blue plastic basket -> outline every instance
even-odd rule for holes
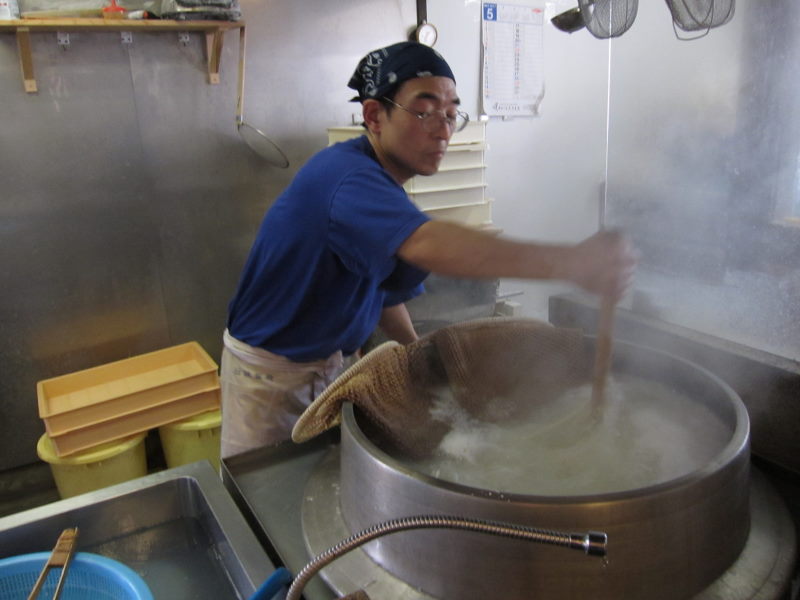
[[[80,552],[75,554],[69,565],[60,600],[153,600],[153,596],[144,580],[131,569],[117,561],[95,554]],[[0,560],[0,600],[26,600],[51,552],[39,552],[12,557]],[[61,571],[61,567],[52,567],[49,572],[38,597],[44,599],[52,598]]]

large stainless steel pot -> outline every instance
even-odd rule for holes
[[[608,555],[606,560],[585,556],[573,550],[455,530],[423,530],[404,532],[380,538],[364,548],[372,559],[399,578],[433,596],[444,599],[501,598],[505,600],[524,599],[584,598],[594,600],[677,600],[693,596],[719,577],[741,552],[749,532],[749,420],[740,398],[718,377],[686,361],[658,351],[620,342],[615,345],[613,373],[629,373],[655,381],[666,382],[712,410],[730,430],[730,436],[707,465],[676,480],[630,491],[589,496],[557,497],[503,494],[441,481],[417,472],[386,454],[363,433],[356,410],[350,404],[343,408],[340,492],[342,516],[351,533],[390,519],[423,514],[446,514],[510,522],[535,527],[566,531],[598,530],[608,533]],[[593,341],[587,338],[587,354],[592,352]]]

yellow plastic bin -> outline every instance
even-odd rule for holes
[[[146,436],[145,432],[116,441],[98,445],[66,457],[58,457],[51,439],[46,433],[41,436],[37,444],[37,453],[40,459],[49,463],[60,497],[67,498],[147,475],[147,465],[144,440]]]
[[[213,410],[183,420],[159,427],[159,434],[167,465],[170,468],[202,460],[207,459],[216,470],[220,471],[220,444],[221,410]]]

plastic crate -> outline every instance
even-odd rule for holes
[[[444,171],[454,169],[485,167],[484,152],[484,145],[450,145],[440,165],[440,171]]]
[[[465,129],[452,135],[450,142],[451,146],[476,144],[482,146],[486,139],[486,124],[482,121],[470,121]],[[333,127],[327,128],[328,136],[328,146],[333,144],[366,134],[367,130],[363,127],[359,125],[350,125],[352,126]]]
[[[459,132],[455,132],[450,139],[450,145],[471,144],[480,144],[486,141],[486,122],[471,120],[463,130]]]
[[[471,121],[464,130],[453,135],[437,172],[429,176],[415,176],[404,183],[404,188],[415,205],[433,218],[483,228],[491,225],[491,210],[486,193],[485,152],[487,147],[486,138],[486,121]],[[346,126],[328,128],[329,145],[365,134],[364,128],[359,126]]]
[[[58,435],[49,435],[59,457],[69,456],[76,452],[88,449],[100,444],[121,439],[133,434],[143,432],[208,411],[220,408],[220,387],[217,386],[204,391],[179,398],[170,399],[159,405],[121,415],[117,417],[75,428]]]
[[[492,224],[492,212],[491,200],[472,205],[441,208],[429,208],[424,210],[432,219],[458,223],[469,226],[480,227],[488,226]]]
[[[38,382],[37,387],[39,414],[59,456],[124,437],[219,407],[219,382],[216,364],[197,342],[191,342]]]
[[[340,127],[334,127],[328,128],[328,144],[329,146],[339,142],[345,141],[349,139],[363,135],[366,133],[366,129],[360,126],[344,126]]]
[[[474,205],[481,204],[486,201],[485,194],[485,186],[467,186],[462,188],[455,187],[439,189],[433,189],[420,192],[408,193],[409,198],[423,211]]]
[[[478,167],[476,168],[446,169],[441,169],[433,175],[424,177],[420,176],[411,178],[405,183],[404,188],[408,194],[454,188],[461,188],[473,186],[486,186],[484,171],[485,167]]]

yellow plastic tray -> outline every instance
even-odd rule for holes
[[[189,396],[219,385],[216,364],[196,341],[179,345],[38,382],[37,389],[39,415],[45,422],[48,432],[52,436],[163,404],[168,401]]]
[[[55,435],[48,430],[48,434],[58,456],[63,457],[105,443],[113,441],[191,417],[200,413],[220,409],[220,388],[218,386],[204,391],[168,401],[136,412],[129,413]]]

